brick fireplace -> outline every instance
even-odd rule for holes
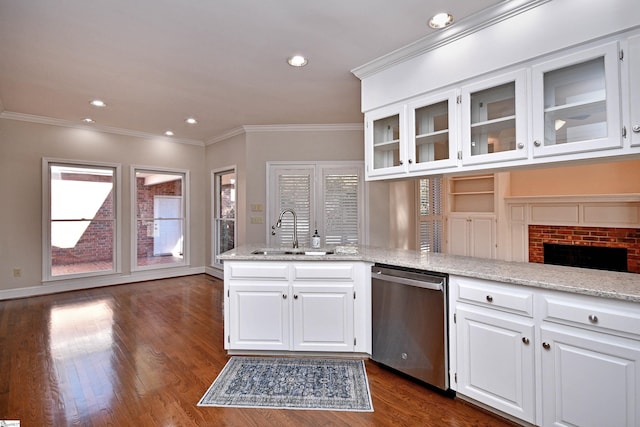
[[[627,271],[640,274],[640,229],[636,228],[593,227],[581,226],[535,225],[529,224],[528,228],[529,244],[529,262],[544,263],[544,243],[586,246],[594,246],[606,248],[627,248]]]

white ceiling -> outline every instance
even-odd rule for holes
[[[426,24],[430,16],[442,10],[452,12],[458,21],[486,8],[509,1],[494,0],[328,0],[320,2],[291,0],[0,0],[0,111],[4,117],[44,118],[80,124],[83,117],[94,117],[96,127],[128,130],[158,135],[171,128],[178,139],[204,142],[244,125],[363,123],[360,110],[360,81],[350,70],[434,33]],[[299,52],[310,58],[307,67],[297,69],[286,65],[286,57]],[[88,104],[95,97],[108,103],[107,108],[97,109]],[[183,123],[187,116],[195,116],[200,123],[194,126]]]

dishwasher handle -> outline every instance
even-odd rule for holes
[[[407,285],[435,291],[443,291],[444,284],[444,280],[437,278],[432,279],[436,281],[428,281],[416,280],[402,277],[387,275],[379,271],[377,271],[372,277],[372,279],[377,279],[395,283]]]

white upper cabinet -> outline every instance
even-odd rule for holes
[[[532,67],[533,119],[534,157],[584,152],[622,147],[620,103],[620,92],[618,46],[616,41],[607,44],[550,60]]]
[[[421,98],[408,104],[407,108],[408,114],[408,171],[420,171],[455,166],[457,162],[457,157],[456,90],[451,90],[435,95]]]
[[[394,106],[381,109],[366,115],[365,137],[367,176],[381,176],[401,173],[407,170],[407,161],[406,144],[403,139],[406,131],[405,116],[406,107],[402,105]]]
[[[631,146],[640,146],[640,34],[628,38],[628,48],[625,56],[628,63],[628,80],[629,88],[628,92],[629,100],[629,119],[627,127],[627,134],[631,142]]]
[[[526,70],[522,69],[517,71],[476,82],[463,86],[461,90],[462,118],[462,133],[460,141],[463,165],[527,158],[527,125]]]

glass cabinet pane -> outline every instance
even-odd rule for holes
[[[577,142],[587,140],[607,137],[606,92],[604,56],[589,61],[545,73],[543,82],[544,86],[544,146]]]
[[[471,156],[516,150],[516,123],[515,114],[516,110],[515,99],[515,81],[470,94],[471,110]]]
[[[443,101],[438,103],[420,108],[415,110],[415,134],[416,162],[421,163],[449,159],[449,128],[448,101]]]
[[[386,168],[400,165],[400,114],[373,121],[373,142],[374,160],[373,165],[374,169]]]

